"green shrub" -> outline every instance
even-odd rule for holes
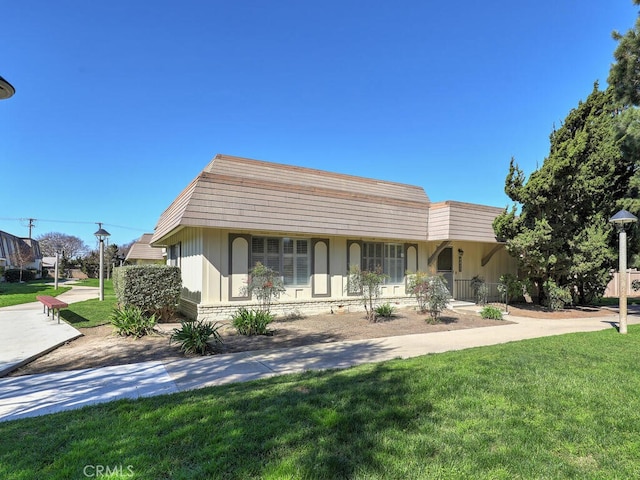
[[[206,354],[211,347],[208,341],[212,338],[215,344],[218,345],[224,343],[218,330],[222,326],[216,322],[213,324],[207,321],[202,320],[200,321],[183,321],[179,329],[174,329],[170,339],[170,343],[175,342],[179,342],[181,351],[187,354],[196,353],[202,355]]]
[[[488,298],[488,288],[483,277],[476,275],[470,280],[470,285],[473,291],[476,304],[481,305],[486,305]]]
[[[250,273],[248,285],[243,288],[243,293],[251,296],[259,301],[259,310],[263,312],[269,312],[272,302],[280,297],[280,295],[286,291],[282,278],[278,272],[266,266],[258,261]]]
[[[132,305],[117,306],[112,312],[110,316],[110,321],[119,335],[126,336],[133,336],[137,338],[152,333],[154,328],[157,323],[156,316],[153,314],[149,316],[140,308]]]
[[[481,305],[486,305],[488,301],[489,294],[489,290],[488,286],[484,283],[480,285],[475,293],[475,300],[476,304]]]
[[[568,304],[572,303],[572,297],[570,292],[565,288],[560,287],[552,280],[550,279],[545,281],[543,285],[547,300],[547,305],[550,310],[555,311],[563,309]]]
[[[522,296],[524,292],[524,283],[519,280],[515,275],[511,274],[505,274],[500,277],[499,281],[498,290],[502,296],[504,300],[506,309],[508,312],[508,306],[511,300]]]
[[[272,332],[266,327],[273,321],[274,317],[270,312],[266,312],[262,310],[249,310],[241,306],[232,317],[232,324],[239,334],[244,335],[267,335]]]
[[[446,280],[441,276],[431,276],[421,272],[416,272],[409,281],[408,290],[410,294],[416,297],[419,309],[422,313],[428,311],[432,320],[437,321],[442,311],[446,308],[451,297],[446,285]]]
[[[119,304],[137,306],[146,313],[156,315],[160,321],[168,321],[175,313],[180,296],[182,286],[180,268],[164,265],[134,265],[115,268],[113,275],[114,291]]]
[[[371,322],[376,322],[376,313],[374,308],[374,304],[381,294],[381,286],[389,276],[384,274],[379,266],[375,271],[362,270],[356,265],[351,265],[347,282],[347,292],[351,294],[358,294],[363,298],[367,319]]]
[[[436,276],[431,278],[431,293],[428,300],[428,307],[430,315],[433,320],[438,320],[440,314],[447,308],[451,296],[449,291],[446,286],[446,280],[441,276]]]
[[[395,307],[388,302],[384,304],[376,307],[375,310],[376,315],[380,317],[388,318],[392,317],[395,312]]]
[[[22,281],[25,282],[31,281],[35,279],[35,275],[34,271],[30,270],[22,269],[24,270],[16,269],[6,269],[4,274],[6,282],[15,283]]]
[[[428,308],[427,303],[430,291],[430,285],[429,281],[430,277],[428,274],[421,272],[417,272],[410,277],[407,289],[407,291],[410,295],[415,296],[418,304],[418,308],[420,312],[426,312]]]
[[[485,306],[480,312],[480,316],[484,319],[488,319],[501,320],[503,319],[502,311],[498,308],[493,306]]]

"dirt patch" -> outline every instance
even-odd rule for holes
[[[224,343],[215,354],[292,347],[320,343],[366,339],[482,327],[509,324],[508,319],[501,321],[483,319],[478,315],[466,310],[445,311],[437,323],[430,323],[428,315],[421,314],[411,309],[402,309],[392,318],[369,323],[362,312],[338,314],[317,315],[301,318],[274,321],[271,325],[272,335],[248,337],[236,334],[234,329],[227,323],[221,330]],[[170,333],[180,324],[159,324],[156,334],[137,339],[117,336],[110,325],[80,329],[83,336],[64,345],[10,374],[14,376],[108,366],[184,357],[177,344],[169,341]],[[510,315],[543,318],[570,318],[611,315],[611,310],[593,308],[570,309],[559,312],[549,312],[534,306],[509,306]]]

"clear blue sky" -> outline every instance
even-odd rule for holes
[[[80,237],[93,249],[98,222],[104,222],[113,243],[126,243],[153,229],[161,213],[217,152],[423,186],[432,201],[455,200],[504,207],[510,202],[502,189],[512,155],[528,175],[548,155],[549,134],[592,89],[595,80],[605,87],[615,45],[611,31],[633,28],[638,12],[630,0],[447,1],[307,0],[94,1],[0,0],[0,74],[16,87],[16,95],[0,103],[0,229],[23,237],[29,233],[23,218],[37,218],[34,237],[55,230]]]

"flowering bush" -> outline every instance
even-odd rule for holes
[[[356,265],[351,265],[347,285],[347,290],[351,293],[359,293],[363,298],[367,319],[371,322],[375,322],[377,318],[374,303],[379,298],[381,291],[381,286],[388,277],[382,270],[379,266],[375,271],[362,270]]]
[[[257,261],[255,266],[251,271],[247,286],[243,289],[244,293],[256,298],[259,302],[259,306],[258,310],[265,313],[270,311],[271,304],[273,300],[277,300],[286,290],[279,273]]]
[[[417,298],[418,307],[421,312],[428,312],[433,320],[436,321],[443,310],[446,308],[451,297],[446,285],[446,280],[441,276],[431,276],[422,272],[418,272],[411,277],[408,287],[409,293]]]

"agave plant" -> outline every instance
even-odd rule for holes
[[[211,338],[216,345],[224,343],[218,330],[223,326],[217,323],[213,323],[203,320],[199,321],[185,321],[181,322],[181,327],[174,330],[170,338],[170,343],[175,342],[180,342],[180,348],[184,353],[189,354],[197,353],[204,356],[210,348],[209,342]]]

